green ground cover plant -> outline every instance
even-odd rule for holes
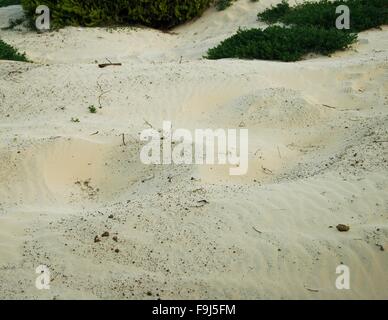
[[[388,0],[336,0],[332,1],[324,0],[316,2],[304,2],[292,7],[284,0],[282,2],[258,14],[259,19],[270,24],[282,22],[283,26],[271,26],[264,30],[257,29],[245,30],[240,30],[233,36],[214,48],[209,49],[206,57],[210,59],[235,58],[248,59],[258,59],[288,61],[300,60],[303,56],[309,53],[323,54],[327,55],[338,50],[344,50],[356,41],[358,32],[383,25],[388,23]],[[341,5],[347,5],[350,10],[350,30],[338,30],[335,25],[339,14],[336,13],[336,8]]]
[[[264,30],[258,29],[240,30],[233,36],[225,40],[218,46],[208,51],[207,56],[208,59],[236,58],[247,59],[260,59],[269,60],[292,61],[298,60],[308,53],[329,54],[339,50],[347,49],[357,38],[356,34],[346,33],[336,29],[327,30],[315,27],[307,26],[297,26],[292,28],[277,26],[271,26]]]
[[[213,0],[109,0],[22,0],[22,4],[28,16],[32,19],[35,17],[35,10],[38,5],[45,5],[50,8],[51,16],[51,23],[53,28],[58,28],[69,25],[74,26],[105,26],[137,24],[163,29],[170,28],[199,16],[213,3]]]
[[[350,32],[358,32],[383,25],[388,23],[388,0],[336,0],[334,1],[322,0],[318,2],[305,2],[292,7],[284,0],[281,3],[266,10],[258,14],[259,19],[270,24],[280,22],[287,25],[310,26],[318,26],[326,29],[335,28],[335,22],[337,17],[336,8],[341,5],[345,5],[349,7],[350,11]]]
[[[28,61],[24,54],[20,54],[17,50],[0,39],[0,60],[7,60],[22,61],[26,62]]]
[[[12,5],[19,5],[21,2],[21,0],[0,0],[0,7],[4,7]]]

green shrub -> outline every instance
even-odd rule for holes
[[[21,3],[21,0],[0,0],[0,7],[4,7],[12,5],[17,5]]]
[[[90,113],[97,113],[97,109],[96,108],[94,105],[90,105],[88,108]]]
[[[291,28],[276,26],[272,26],[264,30],[258,29],[240,30],[233,36],[227,39],[215,48],[208,50],[207,57],[209,59],[236,58],[249,59],[281,60],[282,61],[294,61],[298,60],[308,53],[329,54],[339,50],[345,49],[357,39],[357,35],[334,29],[327,30],[310,26],[296,26]]]
[[[85,0],[81,1],[77,0],[22,0],[23,7],[30,18],[34,18],[35,10],[38,5],[47,5],[50,9],[52,27],[56,28],[69,25],[76,26],[102,26],[132,24],[139,24],[159,28],[169,28],[199,16],[212,2],[212,0]]]
[[[259,19],[269,23],[281,22],[288,25],[311,26],[319,26],[326,29],[335,28],[335,22],[337,17],[336,8],[340,5],[347,5],[350,10],[350,32],[357,32],[365,30],[388,23],[388,0],[338,0],[332,1],[322,0],[318,2],[307,2],[299,4],[291,8],[287,2],[283,0],[281,3],[258,14]]]
[[[329,54],[335,51],[345,49],[357,39],[357,32],[388,23],[388,0],[336,0],[332,1],[324,0],[317,2],[306,2],[290,7],[287,1],[283,0],[282,2],[258,14],[258,17],[268,23],[282,22],[290,27],[273,26],[263,30],[256,29],[246,30],[239,30],[237,34],[224,41],[218,46],[208,51],[207,59],[233,58],[258,59],[289,61],[297,61],[308,53]],[[340,5],[347,5],[350,10],[350,30],[337,30],[335,25],[338,15],[335,9]]]
[[[16,49],[6,43],[0,39],[0,60],[5,60],[24,61],[24,62],[28,61],[24,54],[22,54],[18,53]]]
[[[217,0],[216,3],[216,7],[218,11],[222,11],[231,6],[235,0]]]
[[[282,2],[275,6],[273,6],[258,14],[258,18],[261,19],[266,22],[271,24],[279,21],[290,12],[291,8],[288,3],[287,1],[283,0]]]

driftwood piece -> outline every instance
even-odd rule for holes
[[[103,64],[98,64],[99,69],[100,68],[104,68],[110,66],[120,66],[123,64],[121,63],[101,63]]]

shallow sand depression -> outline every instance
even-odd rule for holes
[[[0,30],[0,37],[28,55],[33,64],[0,61],[0,298],[67,299],[357,299],[388,298],[388,162],[388,27],[361,33],[357,44],[347,51],[294,63],[234,60],[211,61],[202,58],[206,51],[241,27],[263,26],[255,20],[257,12],[278,1],[238,1],[224,12],[209,10],[199,19],[168,33],[142,28],[101,29],[67,28],[54,32],[39,34],[23,30]],[[140,162],[139,132],[151,126],[160,130],[164,121],[172,121],[174,128],[245,128],[249,130],[249,170],[247,176],[231,177],[226,166],[176,165],[145,165]],[[49,266],[51,273],[50,290],[37,290],[35,269],[40,265]],[[337,267],[342,264],[350,268],[350,290],[338,290],[335,285]],[[20,15],[20,7],[0,8],[0,26],[5,26],[9,18]],[[106,63],[106,59],[123,65],[100,69],[95,62]],[[349,232],[338,232],[337,224],[350,225]],[[95,115],[88,111],[92,104],[98,109]],[[108,230],[109,237],[100,236]]]

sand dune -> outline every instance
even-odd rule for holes
[[[168,33],[142,28],[101,29],[67,28],[51,33],[38,34],[23,30],[1,30],[0,37],[27,54],[34,64],[0,61],[0,298],[67,299],[167,299],[171,298],[266,299],[388,299],[388,197],[388,80],[388,27],[361,33],[358,42],[351,50],[295,63],[231,60],[209,61],[202,58],[207,50],[242,27],[263,26],[255,20],[257,12],[277,2],[240,0],[223,13],[210,9],[199,19]],[[149,125],[160,129],[164,120],[171,120],[175,128],[249,128],[249,172],[244,177],[230,177],[226,166],[147,166],[140,162],[138,133]],[[48,265],[52,273],[51,289],[40,291],[35,288],[35,267]],[[351,290],[339,290],[335,287],[336,267],[341,264],[349,266],[351,273]],[[0,8],[0,26],[5,26],[9,18],[20,15],[20,7]],[[95,63],[107,60],[121,62],[122,66],[99,69]],[[108,230],[111,236],[95,244],[94,237]],[[334,227],[340,223],[350,225],[350,231],[341,233]],[[90,104],[97,108],[96,115],[87,111]]]

